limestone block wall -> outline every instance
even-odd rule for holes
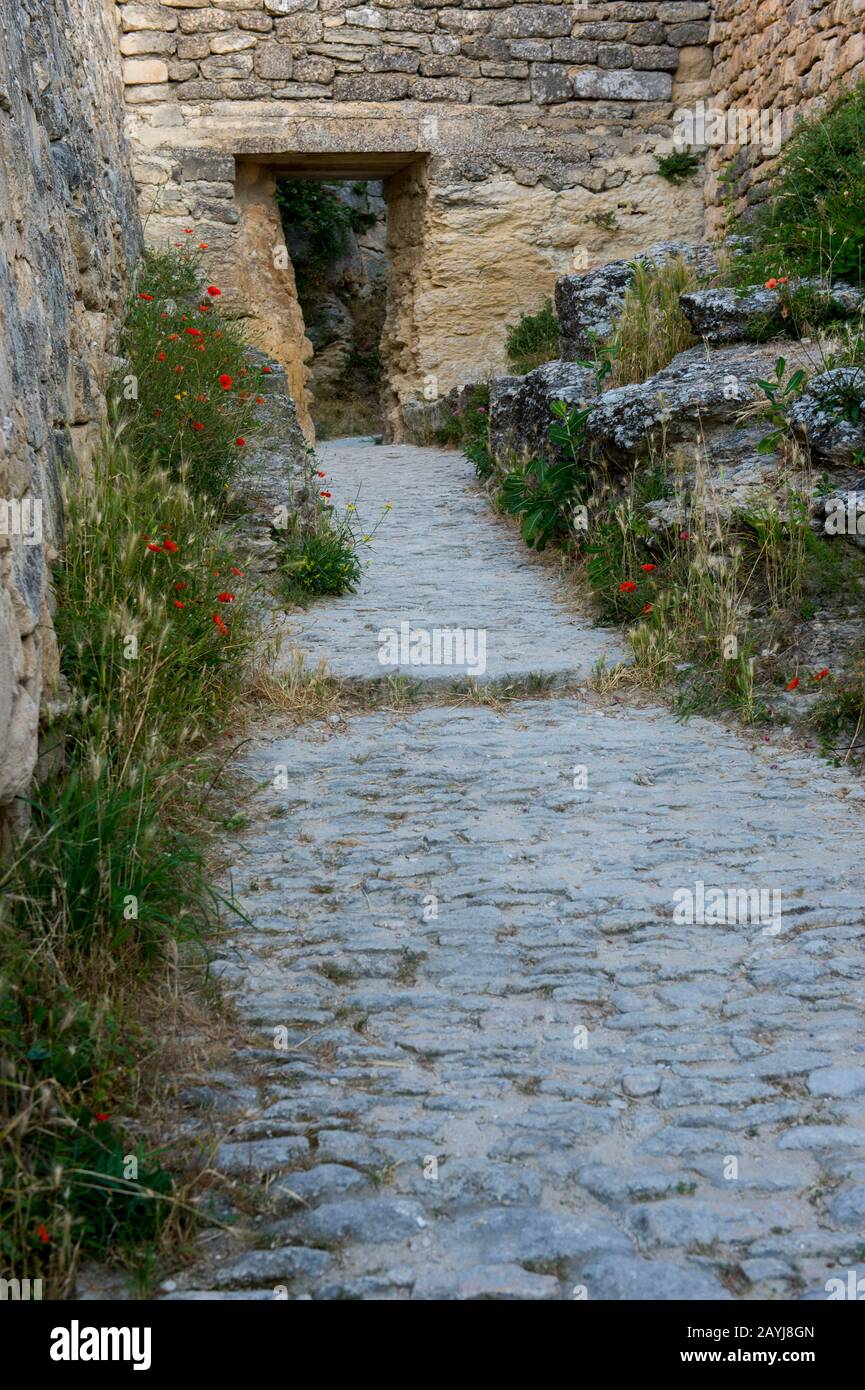
[[[709,5],[699,0],[564,0],[516,4],[506,0],[386,0],[357,7],[335,0],[128,0],[117,4],[118,43],[123,63],[129,132],[149,238],[176,242],[191,232],[219,262],[229,308],[245,252],[251,187],[263,198],[273,172],[385,180],[393,273],[385,345],[392,431],[399,436],[402,403],[432,390],[444,392],[484,371],[502,372],[507,325],[551,294],[557,276],[675,237],[700,239],[705,209],[699,177],[675,190],[658,175],[654,155],[670,148],[673,110],[709,91]],[[309,349],[298,333],[287,272],[283,294],[263,330],[298,392],[301,415]],[[250,164],[268,168],[260,183],[245,172]],[[262,212],[253,219],[259,231],[272,214]],[[248,191],[238,203],[237,177]]]
[[[22,809],[12,799],[26,791],[36,761],[39,712],[56,673],[56,649],[51,622],[47,569],[58,542],[60,477],[76,456],[84,464],[99,428],[112,331],[125,291],[127,267],[135,258],[140,236],[135,191],[123,138],[122,94],[112,12],[99,0],[0,0],[0,499],[0,840]]]
[[[788,137],[797,118],[812,113],[824,99],[865,78],[865,0],[714,0],[714,22],[710,39],[712,47],[712,106],[724,112],[753,110],[774,114],[781,143]],[[720,173],[732,163],[733,177],[731,188],[737,212],[765,198],[766,182],[779,148],[752,140],[740,145],[737,139],[712,147],[707,158],[707,230],[713,235],[723,223],[722,205],[728,190],[718,182]]]

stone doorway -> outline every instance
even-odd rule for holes
[[[399,438],[402,434],[401,399],[422,394],[423,380],[417,356],[416,302],[423,251],[423,230],[426,178],[423,159],[377,153],[373,156],[329,155],[236,160],[235,203],[239,220],[224,275],[231,294],[248,318],[249,336],[284,364],[305,433],[313,439],[316,419],[322,424],[322,436],[359,431]],[[318,313],[323,298],[336,298],[325,284],[311,287],[302,249],[310,241],[284,212],[286,191],[305,183],[333,191],[335,199],[356,210],[374,209],[383,270],[368,296],[378,300],[342,351],[337,337]],[[380,361],[378,369],[367,361],[360,395],[353,410],[345,398],[354,377],[357,358],[375,353]],[[373,254],[367,237],[364,259],[368,266]],[[367,389],[376,377],[375,401]],[[312,317],[308,326],[304,314],[304,300]]]

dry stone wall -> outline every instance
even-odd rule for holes
[[[654,154],[670,149],[673,110],[709,91],[709,5],[698,0],[597,0],[515,4],[502,0],[463,4],[432,0],[387,0],[357,7],[334,0],[133,0],[116,5],[130,133],[149,237],[181,241],[189,225],[217,259],[231,305],[237,270],[245,259],[245,221],[235,195],[237,172],[250,163],[329,177],[384,178],[388,203],[393,273],[385,345],[391,433],[401,435],[405,402],[447,390],[482,372],[503,370],[506,327],[525,311],[536,309],[562,273],[633,253],[660,239],[701,237],[705,213],[699,178],[675,191],[658,174]],[[302,419],[309,350],[286,307],[266,324],[269,349],[281,359],[296,390]]]
[[[720,140],[708,151],[706,192],[709,211],[707,230],[714,234],[724,222],[723,205],[730,191],[737,211],[760,202],[765,195],[766,181],[779,151],[797,119],[812,113],[827,98],[865,78],[865,0],[715,0],[711,39],[713,58],[711,108],[737,117],[733,140]],[[745,115],[750,112],[760,113],[771,138],[765,142],[749,138],[754,124]],[[718,178],[729,166],[734,174],[729,189]]]
[[[59,541],[59,479],[76,457],[84,466],[99,428],[112,331],[124,295],[127,266],[134,260],[141,237],[134,188],[123,139],[122,97],[111,12],[98,0],[0,0],[3,21],[0,39],[0,369],[0,838],[22,812],[16,797],[26,792],[37,757],[39,712],[54,684],[57,662],[50,613],[48,568]]]

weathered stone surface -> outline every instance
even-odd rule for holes
[[[569,406],[584,407],[596,394],[594,371],[571,362],[555,361],[544,364],[522,378],[507,378],[492,382],[490,396],[490,435],[492,452],[501,462],[524,461],[535,458],[549,458],[560,452],[549,440],[549,427],[552,422],[551,407],[555,401],[565,401]]]
[[[747,404],[766,399],[757,382],[772,378],[778,349],[770,345],[721,347],[708,354],[703,346],[678,354],[669,365],[646,382],[612,389],[602,394],[588,421],[587,438],[610,463],[626,464],[660,449],[680,449],[685,457],[708,456],[714,467],[739,464],[754,452],[767,431],[766,419],[752,413],[746,421],[740,418]],[[787,358],[789,369],[811,364],[806,349],[791,343]]]
[[[865,375],[861,368],[846,367],[832,369],[812,377],[803,392],[794,402],[790,411],[791,426],[818,459],[826,459],[838,464],[845,464],[865,451],[865,410],[856,423],[849,416],[857,401],[865,401]]]
[[[719,343],[748,340],[759,325],[778,316],[783,304],[782,290],[751,285],[744,290],[725,288],[697,290],[680,295],[680,304],[696,335],[712,343]],[[826,308],[841,317],[853,316],[861,310],[864,297],[853,287],[839,282],[820,298]],[[789,289],[808,288],[823,291],[819,281],[803,279],[790,282]]]
[[[138,253],[140,227],[123,128],[120,62],[115,31],[103,7],[78,0],[42,0],[4,7],[0,62],[0,320],[4,326],[0,378],[0,840],[25,814],[24,798],[36,759],[39,711],[57,681],[57,654],[50,613],[48,564],[56,557],[60,535],[60,481],[74,463],[86,470],[98,439],[115,325],[122,306],[128,270]],[[156,22],[152,6],[129,6],[127,34],[146,32]],[[177,27],[160,19],[159,31]]]

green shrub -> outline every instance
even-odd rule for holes
[[[549,430],[550,439],[565,452],[552,462],[537,458],[512,469],[502,478],[499,495],[500,505],[505,512],[520,518],[521,533],[527,544],[540,551],[553,540],[563,541],[573,533],[573,509],[580,501],[588,479],[588,473],[579,456],[589,410],[570,409],[564,401],[552,404],[553,422]]]
[[[205,286],[199,260],[190,253],[148,251],[141,262],[120,339],[120,350],[126,362],[111,387],[115,407],[127,422],[127,439],[139,467],[160,467],[186,482],[190,489],[221,504],[227,489],[241,474],[247,435],[253,430],[261,375],[247,362],[245,342],[238,322],[226,318],[218,309],[218,286]]]
[[[357,552],[357,542],[347,521],[331,523],[325,516],[314,530],[304,531],[296,525],[277,535],[280,545],[278,563],[284,597],[291,602],[302,601],[305,597],[338,596],[355,590],[362,576],[362,567]]]
[[[865,283],[865,219],[861,216],[865,200],[865,83],[860,83],[818,114],[801,123],[785,146],[770,184],[768,198],[755,215],[742,218],[739,230],[752,234],[752,246],[737,257],[737,276],[743,284],[783,275],[838,277],[859,285]]]
[[[655,155],[658,174],[669,182],[678,185],[694,175],[700,167],[700,158],[690,150],[675,150],[663,156]]]
[[[547,297],[538,311],[533,314],[523,315],[519,321],[507,329],[506,351],[511,370],[518,375],[523,375],[546,362],[557,358],[559,354],[559,330],[551,299]]]

